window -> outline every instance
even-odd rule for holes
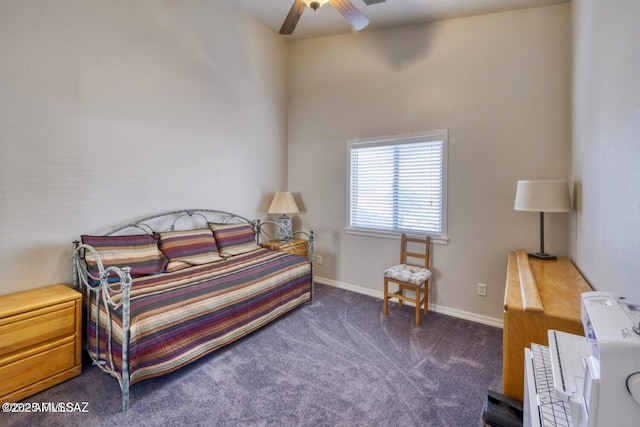
[[[449,132],[446,129],[406,135],[349,141],[348,226],[347,233],[374,235],[396,235],[403,232],[432,235],[434,240],[445,244],[447,240],[446,213],[447,137]]]

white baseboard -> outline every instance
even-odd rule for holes
[[[429,310],[454,317],[463,319],[499,328],[503,328],[503,320],[477,314],[430,303],[428,305]],[[327,278],[315,276],[314,279],[315,282],[369,296],[382,300],[383,299],[383,295],[382,291],[378,291],[346,283],[340,282]],[[414,305],[411,303],[405,303],[408,305]]]

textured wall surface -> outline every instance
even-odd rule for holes
[[[141,216],[178,208],[218,208],[253,217],[265,215],[270,197],[286,185],[286,98],[289,49],[286,42],[226,2],[198,1],[123,1],[92,2],[68,0],[44,1],[0,1],[0,268],[0,290],[2,294],[71,280],[71,242],[82,234],[102,233]]]
[[[639,267],[640,251],[640,138],[640,44],[631,41],[640,38],[640,2],[629,0],[602,2],[578,0],[573,2],[574,39],[573,124],[572,173],[575,211],[571,223],[572,257],[585,277],[596,290],[610,290],[626,296],[636,302],[640,302]]]

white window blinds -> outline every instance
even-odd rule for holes
[[[446,130],[394,138],[380,138],[364,141],[350,141],[349,146],[349,229],[356,229],[389,232],[411,232],[441,236],[445,235],[446,175]]]

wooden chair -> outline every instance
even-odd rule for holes
[[[406,301],[415,303],[415,325],[420,326],[420,308],[424,306],[424,313],[427,314],[428,296],[428,289],[429,279],[433,273],[429,270],[430,262],[430,237],[426,236],[421,238],[408,237],[403,233],[401,239],[401,249],[400,264],[384,271],[384,290],[383,315],[387,317],[388,311],[388,300],[393,298],[397,299],[400,306]],[[419,244],[424,247],[424,252],[413,252],[408,249],[408,243]],[[399,289],[395,292],[389,292],[389,282],[397,284]],[[408,261],[411,258],[422,260],[421,265],[409,264]],[[404,290],[414,291],[414,298],[405,296]]]

